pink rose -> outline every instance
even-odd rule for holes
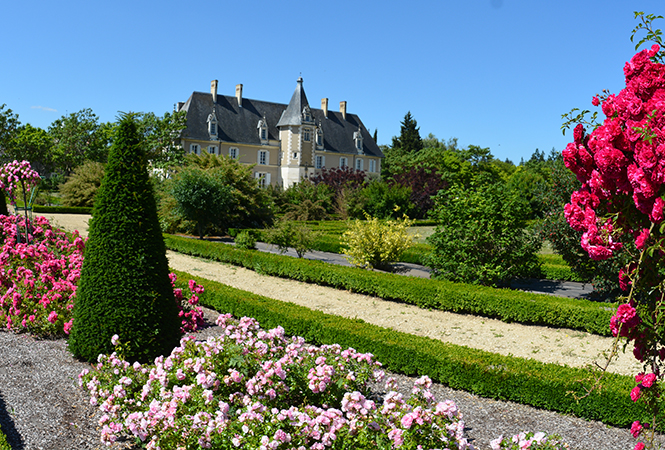
[[[644,375],[642,382],[642,386],[647,388],[651,388],[656,380],[656,376],[653,372],[648,374]]]
[[[631,390],[630,395],[632,401],[635,402],[641,397],[641,390],[639,386],[636,386]]]
[[[58,315],[55,311],[51,311],[51,312],[49,315],[47,320],[52,324],[56,322]]]
[[[592,98],[592,105],[594,106],[598,106],[600,103],[599,97],[597,95]]]

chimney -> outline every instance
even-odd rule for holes
[[[347,102],[345,101],[341,101],[340,104],[340,112],[342,113],[343,119],[346,119],[346,110]]]
[[[323,111],[326,118],[328,117],[328,98],[323,98],[321,101],[321,108]]]
[[[236,96],[239,108],[240,107],[242,107],[242,93],[243,85],[241,84],[237,84],[236,87]]]
[[[217,101],[218,81],[219,80],[212,80],[211,83],[211,92],[213,100],[213,103],[216,103]]]

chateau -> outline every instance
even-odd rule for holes
[[[177,110],[186,110],[187,126],[183,132],[181,144],[186,152],[199,154],[203,152],[219,155],[226,155],[248,165],[253,165],[254,176],[260,179],[261,186],[276,185],[287,188],[303,179],[317,175],[323,168],[349,167],[366,172],[369,177],[379,177],[383,154],[357,115],[347,113],[345,101],[340,102],[340,112],[328,110],[328,98],[322,98],[321,109],[311,109],[304,91],[302,78],[299,78],[289,105],[242,98],[243,84],[236,85],[235,96],[218,95],[218,80],[212,80],[210,93],[194,92],[185,103],[178,103]]]

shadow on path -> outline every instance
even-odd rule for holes
[[[12,450],[24,450],[25,446],[22,437],[15,428],[14,422],[9,413],[6,409],[6,405],[1,392],[0,393],[0,427],[3,433],[6,435],[8,444]]]

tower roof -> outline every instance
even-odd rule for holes
[[[309,106],[304,90],[302,77],[299,77],[297,81],[297,85],[292,97],[286,109],[283,113],[277,125],[278,127],[292,125],[301,125],[302,123],[303,116],[302,116],[304,108]]]

